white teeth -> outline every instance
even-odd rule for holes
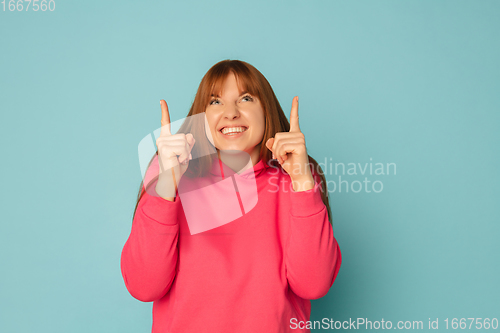
[[[242,127],[227,127],[222,129],[222,133],[226,135],[230,135],[242,132],[243,132],[248,128]]]

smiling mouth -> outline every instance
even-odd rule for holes
[[[221,133],[225,135],[235,135],[243,132],[247,130],[248,129],[247,127],[239,126],[237,127],[225,127],[220,130]]]

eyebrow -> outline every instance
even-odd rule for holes
[[[238,96],[241,97],[243,95],[247,94],[248,92],[249,91],[244,91]],[[217,95],[211,94],[210,98],[211,97],[216,97],[220,98],[221,97],[218,93]]]

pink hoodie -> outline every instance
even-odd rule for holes
[[[172,202],[146,192],[140,201],[134,218],[130,235],[122,250],[121,259],[121,269],[126,287],[132,296],[144,302],[153,302],[153,333],[174,332],[254,333],[311,332],[307,329],[298,329],[298,323],[310,320],[311,305],[309,300],[324,297],[334,282],[341,264],[341,253],[328,218],[327,210],[321,198],[321,188],[317,178],[314,189],[298,192],[293,192],[290,176],[279,169],[268,165],[261,160],[253,167],[258,194],[255,207],[233,221],[203,232],[191,234],[179,195]],[[209,177],[215,178],[229,174],[230,169],[217,159]],[[247,178],[249,173],[243,173],[240,180]],[[158,163],[156,155],[153,165]],[[236,179],[241,175],[233,174]]]

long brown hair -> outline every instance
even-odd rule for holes
[[[187,118],[205,111],[212,94],[220,91],[225,80],[230,73],[234,73],[238,83],[242,85],[243,89],[260,100],[264,111],[265,123],[264,135],[260,144],[260,158],[266,164],[281,168],[279,164],[272,160],[272,154],[265,144],[269,138],[273,138],[277,132],[289,132],[290,125],[277,99],[271,86],[265,77],[253,66],[243,61],[237,60],[223,60],[211,67],[202,79]],[[202,176],[206,175],[214,159],[214,154],[206,154],[210,149],[210,142],[206,139],[204,125],[197,116],[193,121],[185,121],[180,128],[177,133],[192,133],[197,143],[193,146],[192,155],[202,157],[191,160],[185,175],[189,177]],[[326,207],[330,223],[332,222],[331,209],[329,204],[326,178],[321,168],[313,157],[308,155],[309,162],[313,169],[313,174],[320,178],[322,200]],[[134,217],[140,200],[145,192],[143,180],[140,187],[134,212]],[[149,167],[155,156],[149,161]],[[148,184],[153,184],[157,177]]]

